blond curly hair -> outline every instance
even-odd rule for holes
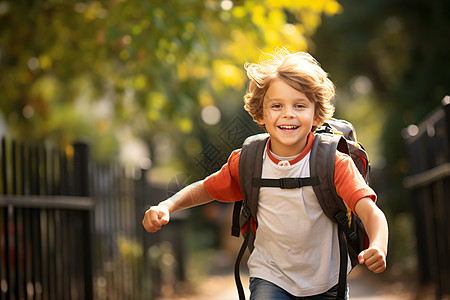
[[[265,58],[257,64],[252,64],[246,63],[245,67],[249,81],[247,92],[244,97],[244,109],[249,112],[255,122],[263,118],[263,111],[264,97],[272,81],[276,79],[282,80],[293,88],[305,94],[309,100],[315,103],[315,116],[321,120],[318,126],[322,125],[324,121],[329,120],[333,115],[335,108],[331,102],[335,95],[335,88],[328,75],[311,55],[305,52],[290,53],[285,48],[277,50],[274,54],[265,54]],[[315,131],[317,127],[313,127],[311,131]],[[265,130],[264,126],[260,126]]]

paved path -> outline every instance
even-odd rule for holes
[[[396,282],[392,282],[388,283],[375,275],[359,267],[352,271],[349,277],[350,295],[350,300],[411,300],[415,299],[415,286],[407,287],[404,283]],[[224,274],[222,275],[212,275],[205,279],[202,285],[195,294],[179,296],[170,298],[161,298],[157,300],[237,300],[237,292],[232,274]],[[245,288],[248,278],[242,275],[242,281]],[[246,291],[247,295],[248,300],[248,291]]]

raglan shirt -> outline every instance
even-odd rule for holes
[[[262,278],[279,286],[291,294],[298,297],[314,295],[325,292],[338,283],[339,263],[339,248],[337,232],[337,225],[324,214],[311,186],[295,189],[286,189],[262,187],[259,194],[257,218],[258,226],[254,244],[255,247],[248,260],[248,265],[251,277]],[[367,185],[349,156],[337,151],[335,163],[335,185],[338,194],[353,212],[357,202],[364,197],[369,197],[375,202],[377,194]],[[239,164],[240,150],[235,150],[230,156],[227,163],[217,172],[205,179],[204,184],[206,189],[211,196],[220,201],[227,202],[239,201],[243,199],[239,178]],[[294,164],[281,166],[275,163],[268,155],[268,151],[264,151],[262,178],[305,177],[310,177],[310,152],[315,134],[309,133],[307,145]],[[348,271],[352,267],[349,262]]]

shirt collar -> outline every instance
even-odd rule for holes
[[[313,142],[315,137],[313,133],[311,132],[310,132],[307,137],[307,143],[305,147],[302,152],[293,159],[292,159],[288,161],[289,165],[292,165],[300,161],[308,154],[312,147]],[[267,143],[266,150],[268,156],[271,160],[273,163],[278,164],[283,160],[281,160],[277,158],[271,153],[269,149],[270,147],[270,137]]]

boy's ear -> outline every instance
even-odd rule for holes
[[[323,121],[317,116],[315,116],[313,123],[313,126],[317,126]]]
[[[264,118],[262,117],[255,119],[255,121],[259,126],[263,126],[265,125],[264,120]]]

